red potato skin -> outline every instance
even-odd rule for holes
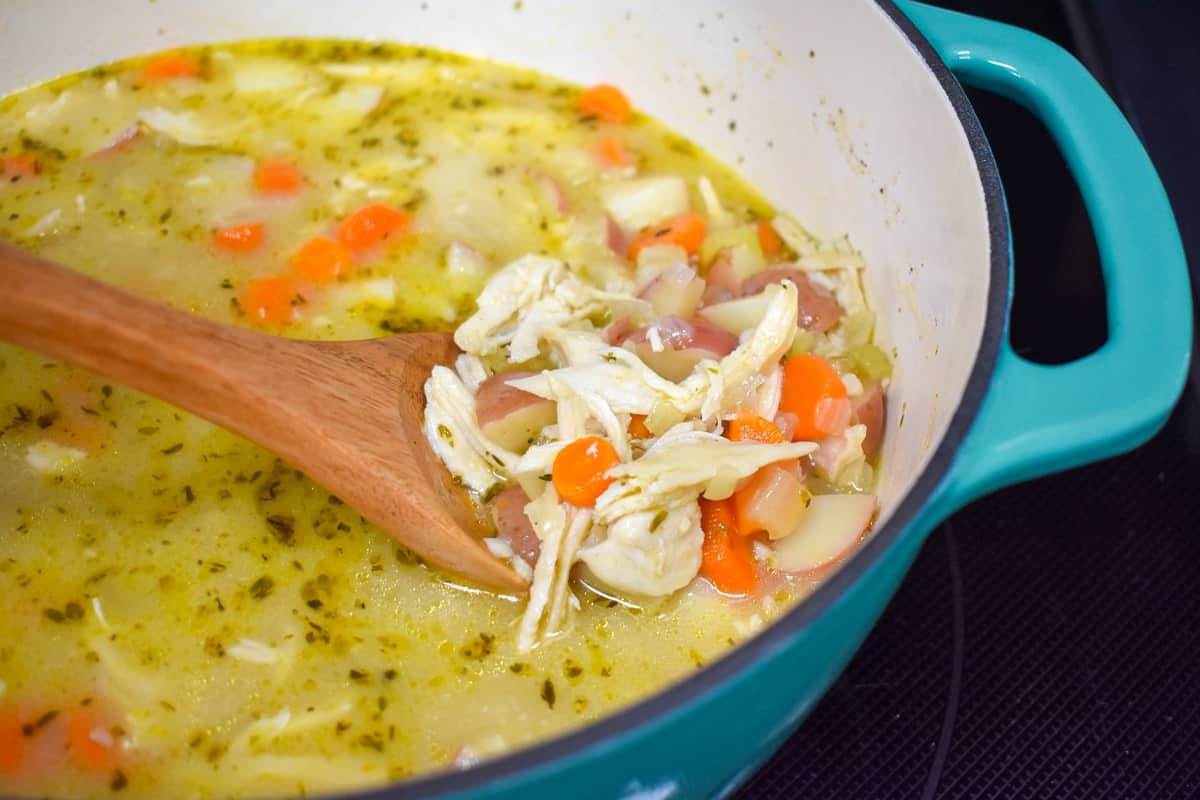
[[[475,397],[477,421],[481,428],[513,412],[535,403],[546,402],[544,399],[510,386],[508,381],[531,376],[536,373],[525,371],[502,372],[491,376],[480,385]]]
[[[639,328],[624,334],[620,343],[634,351],[643,362],[668,380],[679,381],[684,379],[700,361],[706,359],[719,360],[737,347],[738,338],[701,318],[687,321],[688,331],[670,339],[664,337],[664,351],[655,354],[648,340],[647,327]]]
[[[760,293],[768,286],[789,280],[796,286],[798,294],[798,323],[800,327],[813,332],[822,333],[834,326],[843,317],[843,312],[832,293],[823,288],[814,285],[802,271],[782,268],[774,268],[755,274],[744,281],[741,287],[741,297]]]
[[[630,243],[633,237],[628,233],[614,220],[610,217],[606,217],[606,242],[609,249],[623,258],[627,256]]]
[[[102,157],[122,150],[143,136],[140,126],[135,123],[120,132],[105,145],[90,154],[91,158]]]
[[[702,305],[709,305],[735,298],[739,291],[737,276],[733,269],[732,262],[728,250],[722,250],[711,263],[705,276],[706,286],[702,299]]]
[[[719,327],[705,319],[698,317],[691,320],[694,332],[691,346],[707,350],[723,357],[737,348],[739,341],[738,337]]]
[[[489,505],[489,510],[497,529],[497,535],[511,546],[514,552],[533,567],[540,554],[540,541],[523,509],[529,502],[529,498],[520,486],[513,486],[506,489],[494,498]]]
[[[691,327],[692,332],[688,341],[677,343],[685,345],[682,347],[667,345],[668,349],[682,350],[687,349],[702,350],[716,358],[724,357],[737,348],[739,341],[737,337],[703,318],[699,317],[686,321]],[[614,344],[630,343],[636,345],[648,342],[646,326],[640,328],[622,331],[613,337]]]
[[[539,173],[538,179],[545,188],[548,195],[553,202],[555,208],[560,214],[569,215],[572,211],[572,205],[569,198],[559,182],[549,175],[545,173]]]
[[[605,342],[612,346],[619,345],[630,334],[635,330],[635,324],[627,317],[620,317],[608,325],[604,332]]]
[[[863,450],[868,459],[875,457],[879,452],[886,420],[886,397],[884,388],[876,382],[864,387],[863,393],[852,401],[851,424],[862,424],[866,426],[866,434],[863,444]]]

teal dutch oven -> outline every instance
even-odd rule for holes
[[[494,800],[542,798],[708,798],[730,794],[800,724],[862,643],[933,527],[970,500],[999,487],[1117,454],[1141,444],[1162,425],[1183,386],[1192,334],[1191,295],[1181,243],[1159,178],[1132,129],[1088,72],[1063,49],[1027,31],[910,2],[771,0],[585,4],[562,0],[381,2],[370,0],[206,0],[119,0],[83,5],[74,0],[6,3],[0,32],[0,92],[132,54],[184,44],[267,36],[343,37],[420,43],[516,63],[585,83],[607,80],[626,88],[639,106],[738,167],[771,201],[823,234],[847,233],[868,260],[867,286],[897,360],[880,484],[881,516],[870,540],[806,600],[743,646],[658,695],[572,734],[475,767],[354,795],[359,798],[467,797]],[[1043,121],[1061,150],[1086,202],[1102,261],[1110,337],[1101,350],[1071,363],[1049,367],[1022,360],[1008,344],[1007,317],[1012,292],[1010,232],[1000,173],[959,81],[1018,100]]]
[[[798,607],[749,643],[667,691],[571,735],[460,774],[447,774],[357,797],[618,798],[649,800],[720,797],[730,794],[756,770],[803,720],[849,661],[892,596],[928,533],[953,512],[987,491],[1112,456],[1142,444],[1162,426],[1184,386],[1192,337],[1191,293],[1183,250],[1166,195],[1144,148],[1114,103],[1079,62],[1056,44],[1026,30],[917,3],[878,3],[878,22],[920,59],[926,80],[950,109],[973,158],[972,182],[984,205],[988,245],[987,275],[969,275],[985,293],[979,339],[967,318],[947,334],[969,338],[977,347],[961,396],[939,398],[949,406],[946,428],[892,514],[859,553]],[[1066,365],[1046,366],[1023,360],[1009,345],[1007,323],[1013,287],[1010,229],[1000,173],[960,82],[1014,99],[1042,120],[1063,154],[1087,207],[1101,259],[1107,299],[1109,340],[1099,351]],[[880,184],[877,194],[887,197],[893,190],[866,150],[884,149],[869,141],[861,148],[852,140],[855,121],[844,96],[817,97],[818,124],[835,129],[848,158]],[[894,130],[936,136],[935,123],[915,107],[896,111]],[[848,56],[861,81],[886,83],[864,42]],[[788,57],[820,61],[829,45],[799,34]],[[915,365],[916,379],[938,384],[942,378],[936,356]],[[955,196],[953,188],[943,201],[919,209],[936,217]],[[793,206],[805,221],[821,215],[798,198]],[[895,446],[884,457],[889,470],[903,469]],[[811,3],[815,25],[833,9]],[[921,236],[952,235],[933,223]],[[728,14],[756,14],[755,4],[745,4]],[[927,302],[961,302],[932,292]],[[931,314],[929,325],[955,325]],[[781,88],[778,103],[796,102]],[[782,195],[767,179],[768,197]],[[930,310],[918,298],[916,316]],[[925,332],[943,348],[945,339]]]

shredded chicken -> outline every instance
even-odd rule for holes
[[[425,386],[427,404],[424,423],[425,434],[434,451],[452,473],[460,478],[466,486],[482,494],[504,478],[498,470],[506,471],[516,464],[517,456],[490,443],[482,433],[475,417],[473,395],[460,376],[448,368],[436,366]]]
[[[589,316],[610,310],[641,319],[647,319],[653,314],[649,304],[618,291],[603,291],[586,284],[567,269],[561,261],[543,256],[527,255],[511,263],[495,274],[478,298],[476,313],[462,324],[455,333],[455,341],[464,352],[487,356],[507,346],[509,361],[514,363],[528,360],[540,354],[539,341],[547,329],[585,321]]]
[[[696,427],[695,422],[676,425],[656,441],[641,458],[612,468],[608,474],[616,479],[596,501],[596,520],[602,524],[613,524],[623,517],[662,507],[671,507],[696,500],[710,482],[719,475],[732,474],[738,478],[747,477],[766,464],[805,456],[817,450],[817,445],[809,442],[766,444],[748,441],[735,442]]]
[[[518,634],[518,647],[524,651],[531,649],[539,640],[559,632],[565,618],[569,592],[567,582],[579,548],[591,524],[591,512],[562,504],[552,486],[539,497],[527,505],[526,511],[541,542],[541,550],[530,587],[529,600],[521,622]]]
[[[700,526],[699,506],[692,500],[664,510],[637,512],[623,516],[607,527],[594,543],[587,545],[579,551],[579,558],[606,585],[619,591],[652,596],[668,595],[686,586],[696,575],[700,566],[703,535]]]
[[[757,325],[743,333],[738,347],[718,360],[702,358],[682,381],[669,381],[650,368],[633,350],[607,343],[598,325],[624,317],[636,325],[651,319],[653,311],[646,302],[632,296],[632,281],[618,282],[603,290],[589,284],[558,259],[528,254],[497,271],[478,298],[478,311],[459,326],[454,339],[464,352],[453,369],[437,366],[426,385],[425,433],[436,453],[465,486],[482,495],[501,482],[517,481],[531,499],[524,509],[542,546],[532,572],[529,599],[519,626],[518,647],[525,651],[566,628],[571,607],[579,605],[568,584],[574,564],[583,562],[598,582],[618,593],[664,597],[686,586],[699,573],[703,540],[698,499],[729,497],[740,483],[767,465],[811,456],[817,471],[834,483],[860,474],[864,426],[856,426],[821,443],[733,441],[720,435],[724,421],[737,407],[748,406],[769,421],[779,410],[784,379],[780,361],[792,346],[798,323],[798,291],[790,281],[765,288],[765,312]],[[482,435],[475,414],[474,397],[497,353],[513,364],[541,356],[554,366],[507,382],[511,387],[554,402],[558,416],[522,454],[500,450]],[[611,482],[589,509],[562,502],[550,480],[556,458],[566,445],[586,435],[600,435],[614,448],[620,463],[606,471]],[[647,427],[659,435],[634,443],[627,432],[633,415],[645,415]],[[497,557],[519,561],[504,541],[487,541]],[[863,302],[856,273],[847,271],[856,286],[843,292],[851,302]],[[838,279],[822,273],[818,280],[840,286]],[[787,231],[798,244],[800,231]]]
[[[866,434],[866,425],[855,425],[847,428],[841,435],[830,437],[822,441],[813,456],[813,462],[818,473],[832,483],[841,485],[854,478],[858,467],[865,463],[865,455],[862,447]]]
[[[649,415],[660,402],[672,406],[685,417],[698,414],[702,420],[711,420],[730,409],[745,396],[748,382],[757,387],[791,345],[796,332],[797,312],[796,288],[790,283],[767,288],[771,295],[763,319],[742,344],[719,362],[701,361],[682,383],[674,383],[659,376],[629,350],[608,345],[596,335],[548,326],[540,334],[554,344],[559,358],[567,366],[511,382],[512,386],[542,397],[557,399],[548,385],[551,377],[568,385],[581,396],[592,396],[602,401],[615,412]]]

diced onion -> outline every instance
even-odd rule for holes
[[[656,436],[660,435],[684,420],[686,415],[675,406],[669,403],[660,402],[655,404],[645,421],[646,428]]]
[[[710,500],[722,500],[731,496],[736,490],[741,479],[739,473],[735,470],[722,467],[708,484],[703,493],[704,497]]]
[[[746,490],[751,493],[743,503],[739,494],[739,521],[743,521],[751,527],[766,530],[770,539],[780,539],[791,533],[799,524],[805,513],[811,494],[791,471],[778,465],[770,465],[758,474]]]
[[[799,423],[799,419],[797,415],[789,412],[781,412],[774,417],[774,422],[786,440],[791,441],[795,430]]]
[[[242,638],[236,643],[227,649],[227,654],[233,658],[251,663],[267,665],[276,663],[279,659],[279,651],[259,641],[247,638]]]
[[[657,315],[689,318],[695,315],[705,288],[705,281],[697,277],[695,271],[688,267],[686,263],[673,265],[643,290],[640,297],[650,303]]]
[[[836,436],[845,431],[849,424],[852,409],[848,398],[834,398],[826,397],[816,403],[814,423],[816,427],[830,436]]]

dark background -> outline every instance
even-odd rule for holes
[[[901,589],[848,669],[803,726],[738,795],[739,800],[798,798],[1199,798],[1200,784],[1200,413],[1195,366],[1183,398],[1167,426],[1151,443],[1126,456],[998,492],[961,511],[931,535]],[[1200,262],[1200,2],[939,0],[941,5],[1033,29],[1075,52],[1121,105],[1155,161],[1171,198],[1195,275]],[[1066,361],[1092,351],[1106,340],[1103,289],[1087,216],[1060,157],[1039,124],[1018,105],[968,89],[996,157],[1011,212],[1016,270],[1011,342],[1020,354],[1045,364]]]

